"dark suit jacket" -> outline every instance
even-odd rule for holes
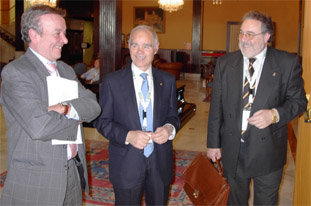
[[[125,142],[127,134],[130,130],[141,130],[141,126],[138,112],[132,73],[130,64],[125,68],[113,73],[108,74],[104,78],[100,88],[100,104],[102,109],[102,113],[95,123],[97,130],[109,140],[109,168],[110,180],[115,187],[122,188],[127,188],[132,187],[137,184],[137,181],[144,170],[145,166],[145,158],[142,150],[137,149],[130,144],[126,146]],[[180,123],[177,111],[176,84],[174,77],[166,72],[152,68],[153,79],[154,83],[154,96],[153,125],[154,129],[168,123],[172,124],[178,131]],[[161,145],[154,143],[154,153],[157,158],[158,168],[162,179],[165,184],[170,184],[173,174],[173,166],[172,141],[170,140]]]
[[[51,145],[51,139],[68,140],[75,140],[77,136],[77,131],[80,121],[68,119],[63,115],[53,111],[48,112],[48,94],[46,77],[50,75],[46,68],[38,58],[28,49],[25,55],[10,63],[3,70],[2,74],[3,82],[2,80],[1,102],[7,126],[7,145],[8,143],[7,165],[8,171],[0,203],[0,205],[62,205],[64,200],[67,184],[67,172],[68,168],[67,151],[67,145]],[[100,112],[100,108],[93,93],[86,89],[78,82],[78,86],[79,98],[69,101],[77,111],[81,121],[85,122],[89,122],[97,117]],[[58,61],[56,66],[61,77],[73,80],[78,81],[76,76],[72,68],[62,61]],[[78,153],[84,168],[84,176],[87,182],[87,175],[85,153],[85,145],[81,143],[78,147]],[[82,127],[81,128],[82,137],[84,142]],[[88,191],[88,184],[85,189]]]
[[[248,125],[245,144],[246,146],[245,159],[247,175],[252,176],[264,175],[282,168],[286,161],[287,145],[287,123],[303,112],[306,108],[307,103],[303,86],[303,80],[301,76],[302,69],[295,55],[268,47],[266,56],[257,90],[255,99],[250,116],[259,110],[276,108],[280,116],[280,121],[264,129],[259,129],[254,126]],[[241,107],[243,76],[243,58],[240,50],[223,56],[218,59],[214,76],[213,89],[208,125],[207,148],[222,148],[222,159],[224,166],[224,173],[234,175],[236,172],[241,136],[241,123],[242,111]]]

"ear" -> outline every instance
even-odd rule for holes
[[[159,49],[159,43],[155,46],[154,50],[154,54],[156,54]]]
[[[271,34],[267,33],[266,33],[264,37],[265,43],[269,43],[268,42],[270,38]]]
[[[37,39],[39,35],[34,29],[30,29],[28,32],[29,36],[31,42],[35,42]]]

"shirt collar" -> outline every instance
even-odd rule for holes
[[[148,75],[148,77],[152,77],[152,69],[151,65],[146,71],[143,71],[140,69],[132,62],[131,66],[132,70],[132,72],[133,72],[135,76],[140,76],[141,73],[147,73]]]
[[[30,47],[28,48],[33,52],[36,57],[38,57],[38,58],[44,65],[53,63],[53,64],[57,65],[56,61],[50,61],[38,53],[33,49]]]
[[[265,58],[267,50],[267,47],[265,47],[261,52],[254,57],[255,59],[256,57],[256,59],[255,63],[260,62]],[[249,58],[245,56],[243,56],[245,62],[246,60],[248,63],[249,59],[248,61]]]

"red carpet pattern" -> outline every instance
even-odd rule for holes
[[[87,141],[86,147],[87,153],[87,159],[89,172],[89,176],[90,194],[85,194],[83,198],[85,203],[89,203],[99,205],[114,205],[114,195],[111,183],[109,181],[108,158],[109,160],[108,151],[108,142],[95,141],[91,141]],[[174,151],[175,157],[175,176],[171,188],[169,201],[169,205],[192,205],[189,199],[183,189],[183,182],[182,175],[185,170],[190,164],[198,152],[190,151],[176,150]],[[0,186],[2,187],[6,176],[6,172],[0,174]]]

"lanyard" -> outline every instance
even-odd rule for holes
[[[143,131],[145,131],[147,127],[147,108],[151,100],[151,93],[150,86],[149,86],[147,95],[146,100],[145,100],[141,91],[141,89],[139,89],[141,85],[139,87],[138,81],[133,71],[134,84],[135,82],[136,87],[138,90],[138,96],[139,100],[138,98],[140,104],[142,105],[143,109],[143,123],[142,127]]]

